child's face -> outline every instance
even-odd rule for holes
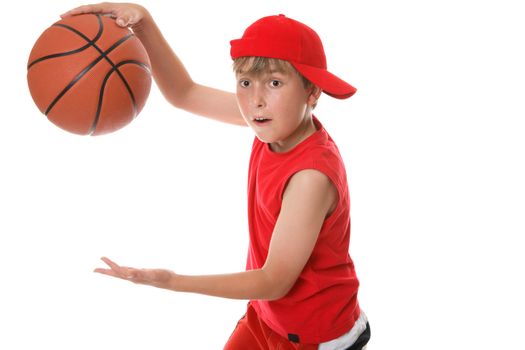
[[[300,76],[294,72],[270,69],[269,71],[257,74],[240,72],[236,74],[237,82],[237,89],[236,93],[239,107],[244,118],[262,142],[269,143],[273,150],[279,152],[284,152],[291,149],[316,130],[311,117],[311,106],[318,97],[313,94],[311,89],[306,90]]]

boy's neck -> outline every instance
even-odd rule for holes
[[[282,153],[287,152],[293,149],[302,142],[317,131],[317,128],[314,122],[313,117],[310,113],[309,115],[305,117],[294,133],[287,138],[287,140],[270,143],[269,146],[272,151],[276,153]]]

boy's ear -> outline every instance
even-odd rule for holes
[[[311,106],[315,106],[316,105],[322,91],[318,86],[313,85],[311,88],[311,89],[310,93],[308,97],[307,104]]]

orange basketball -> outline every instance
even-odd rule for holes
[[[146,51],[140,42],[129,29],[120,27],[109,17],[91,14],[70,17],[60,20],[44,31],[34,45],[29,57],[27,79],[32,98],[42,113],[52,122],[61,128],[76,134],[87,135],[99,135],[115,131],[125,126],[133,120],[143,108],[149,94],[151,83],[150,63]]]

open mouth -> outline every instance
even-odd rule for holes
[[[257,117],[253,119],[254,122],[258,124],[263,124],[268,122],[272,120],[271,119],[262,117]]]

